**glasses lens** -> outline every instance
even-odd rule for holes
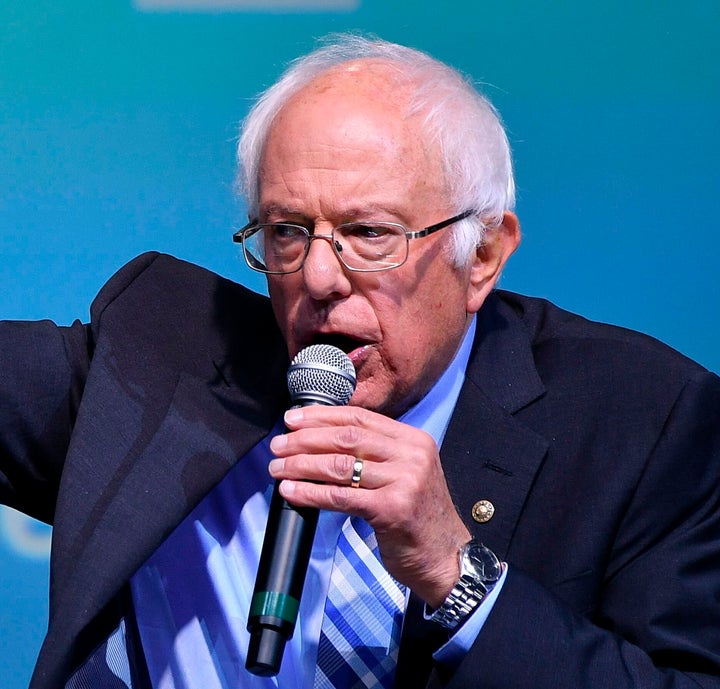
[[[377,271],[396,267],[403,264],[407,257],[408,243],[405,230],[402,226],[391,223],[374,223],[370,224],[354,223],[339,225],[334,231],[335,240],[340,246],[338,252],[343,262],[351,269]]]
[[[267,224],[250,228],[243,237],[243,244],[245,256],[250,267],[263,272],[276,273],[287,273],[294,272],[300,268],[307,250],[308,238],[307,232],[304,227],[286,224]]]

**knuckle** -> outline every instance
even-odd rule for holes
[[[328,497],[331,505],[331,509],[342,512],[346,512],[349,505],[349,499],[348,491],[346,488],[338,486],[331,486],[329,492]]]
[[[371,413],[363,407],[353,406],[346,407],[350,415],[351,423],[354,425],[360,426],[367,422],[368,416]]]
[[[331,468],[335,479],[341,480],[346,478],[351,474],[354,457],[347,454],[336,454],[332,457]]]
[[[351,425],[349,426],[345,426],[340,429],[337,434],[337,442],[339,447],[348,452],[358,446],[361,441],[362,433],[358,427]]]
[[[408,497],[416,495],[424,491],[427,485],[427,478],[419,472],[416,472],[404,478],[403,494]]]

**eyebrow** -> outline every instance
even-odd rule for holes
[[[364,207],[359,207],[344,209],[337,215],[343,218],[343,222],[352,222],[359,218],[378,219],[372,216],[390,215],[394,218],[397,218],[396,222],[404,222],[405,215],[396,208],[386,206],[378,204],[371,204]],[[297,208],[279,204],[271,204],[260,208],[259,213],[260,217],[267,217],[272,215],[291,216],[297,216],[308,220],[306,213]]]
[[[297,210],[292,209],[289,207],[276,204],[272,204],[265,207],[261,206],[258,210],[258,216],[257,220],[261,220],[262,218],[266,218],[272,215],[289,216],[295,215],[296,216],[303,216],[304,214]]]

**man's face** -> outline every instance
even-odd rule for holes
[[[293,98],[277,116],[262,156],[259,183],[259,220],[265,222],[289,221],[303,225],[320,234],[328,234],[333,226],[350,221],[392,221],[415,231],[465,210],[452,207],[446,195],[438,152],[423,143],[416,120],[404,116],[404,93],[389,83],[381,65],[365,63],[361,69],[345,69],[321,76]],[[456,351],[468,324],[467,306],[469,271],[453,268],[446,250],[451,228],[410,242],[409,258],[403,266],[385,272],[355,273],[344,268],[326,240],[313,240],[304,268],[295,274],[268,277],[270,297],[291,357],[308,345],[325,341],[347,351],[356,369],[359,382],[351,403],[396,417],[420,399],[443,372]]]

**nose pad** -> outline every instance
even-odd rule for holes
[[[339,253],[343,250],[342,246],[329,235],[316,235],[311,235],[312,239],[322,239],[327,241],[327,245],[323,242],[311,241],[303,268],[303,282],[308,293],[315,299],[324,299],[334,294],[344,295],[348,293],[350,284],[342,262],[339,257]],[[314,246],[318,244],[323,246]]]
[[[315,234],[309,236],[310,242],[306,259],[306,264],[312,253],[313,249],[317,243],[315,240],[324,240],[320,243],[324,246],[323,242],[327,242],[332,252],[333,248],[338,251],[342,251],[342,248],[337,241],[332,238],[331,235]],[[324,252],[317,248],[313,254],[317,254],[319,250],[321,254]],[[337,257],[333,253],[333,257],[337,262]]]

